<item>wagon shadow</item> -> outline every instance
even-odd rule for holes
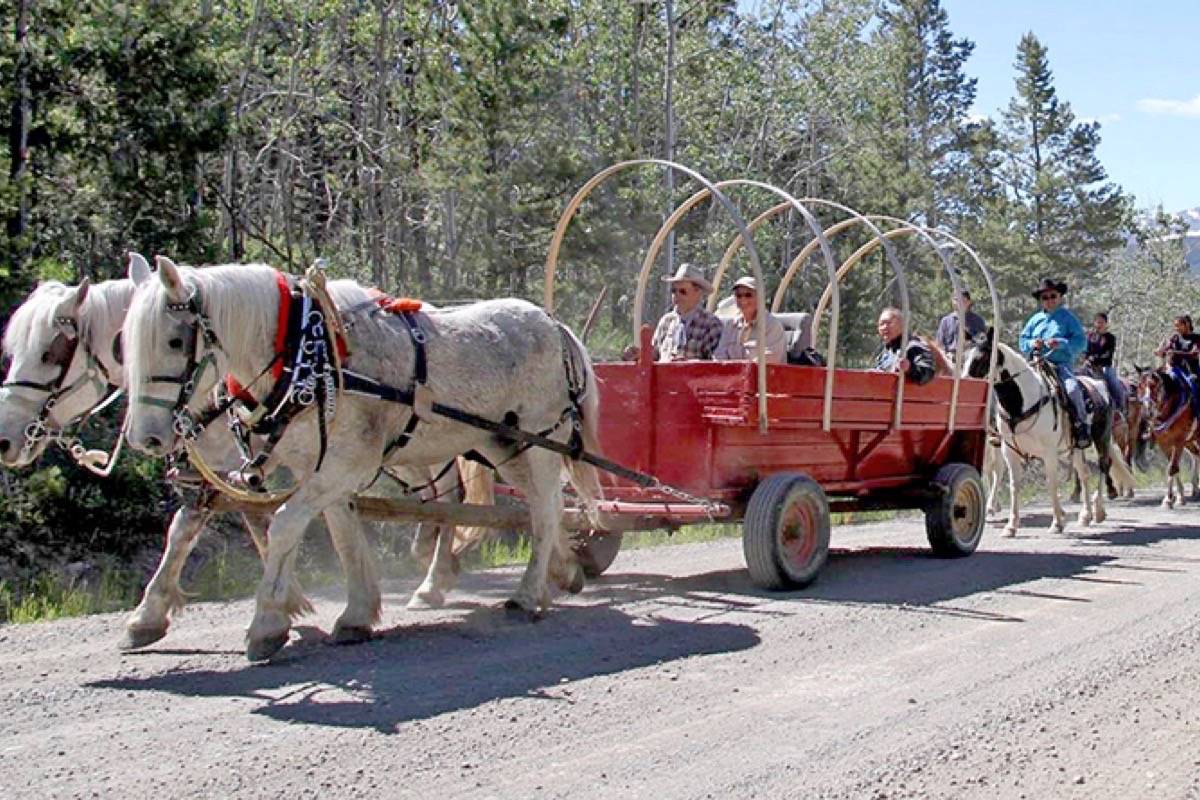
[[[933,556],[928,549],[913,547],[874,547],[851,550],[833,550],[817,582],[805,589],[787,592],[766,591],[755,586],[744,569],[718,571],[684,577],[649,575],[626,576],[614,575],[613,579],[630,579],[626,587],[615,587],[629,595],[676,597],[697,602],[718,603],[711,593],[801,604],[875,605],[897,607],[913,612],[967,617],[1004,622],[1022,622],[1020,618],[979,609],[952,605],[952,601],[991,591],[998,591],[1043,578],[1078,578],[1114,560],[1114,556],[1068,553],[978,552],[966,559],[944,559]],[[735,598],[727,601],[733,607],[742,603]]]
[[[189,697],[247,698],[263,702],[252,712],[284,722],[396,732],[399,725],[508,698],[539,698],[551,702],[571,703],[571,682],[696,656],[742,651],[756,646],[761,640],[751,626],[724,622],[697,622],[636,618],[608,605],[559,608],[536,624],[512,621],[499,608],[478,608],[459,619],[427,624],[403,624],[382,632],[370,643],[349,647],[332,647],[307,631],[269,663],[230,669],[191,670],[100,680],[86,684],[91,687],[127,691],[153,691]]]

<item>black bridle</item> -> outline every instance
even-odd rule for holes
[[[26,457],[32,454],[43,440],[50,439],[63,443],[70,450],[64,435],[67,427],[104,409],[120,395],[121,391],[114,383],[108,370],[92,349],[90,342],[80,336],[77,321],[71,317],[55,317],[56,334],[49,347],[42,357],[44,363],[56,365],[59,369],[57,375],[48,381],[10,380],[0,384],[0,389],[22,388],[46,394],[37,414],[24,431],[25,439],[19,456]],[[101,401],[79,417],[53,428],[46,424],[56,422],[53,418],[54,410],[61,400],[85,385],[101,386]],[[81,349],[85,355],[85,366],[79,378],[67,385],[66,380],[71,371],[76,355]],[[120,342],[114,340],[114,353]]]

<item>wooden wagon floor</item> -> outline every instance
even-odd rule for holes
[[[119,615],[0,628],[0,766],[6,797],[99,796],[582,797],[944,797],[965,798],[1191,796],[1197,792],[1200,673],[1193,668],[1200,643],[1200,527],[1191,513],[1116,504],[1111,522],[1087,531],[999,540],[992,527],[975,557],[951,562],[929,557],[918,518],[834,530],[834,557],[809,591],[769,595],[750,586],[736,539],[623,553],[606,576],[535,624],[513,622],[494,606],[517,582],[512,568],[467,575],[450,608],[428,614],[403,610],[412,581],[389,584],[381,639],[341,649],[322,643],[341,605],[325,596],[277,663],[250,667],[240,653],[250,603],[196,605],[179,619],[167,639],[144,654],[118,655]]]

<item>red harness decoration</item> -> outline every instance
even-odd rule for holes
[[[284,367],[283,358],[285,354],[291,307],[291,287],[284,273],[276,271],[276,283],[279,294],[278,320],[274,346],[274,360],[271,372],[273,379],[277,380],[281,377]],[[225,376],[226,388],[230,395],[251,406],[258,404],[247,388],[241,386],[231,373]],[[339,349],[344,345],[339,341]]]
[[[383,310],[394,314],[415,313],[421,310],[423,304],[421,300],[410,298],[394,298],[375,288],[370,288],[368,293],[379,307]]]

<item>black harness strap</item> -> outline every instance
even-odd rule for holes
[[[415,396],[416,388],[426,384],[428,376],[427,354],[425,346],[427,338],[420,326],[419,320],[413,312],[404,311],[398,314],[404,323],[414,347],[414,375],[409,392],[410,397]],[[395,450],[405,447],[411,440],[420,420],[414,408],[403,431],[385,449],[385,456]],[[411,399],[407,404],[412,405]]]

